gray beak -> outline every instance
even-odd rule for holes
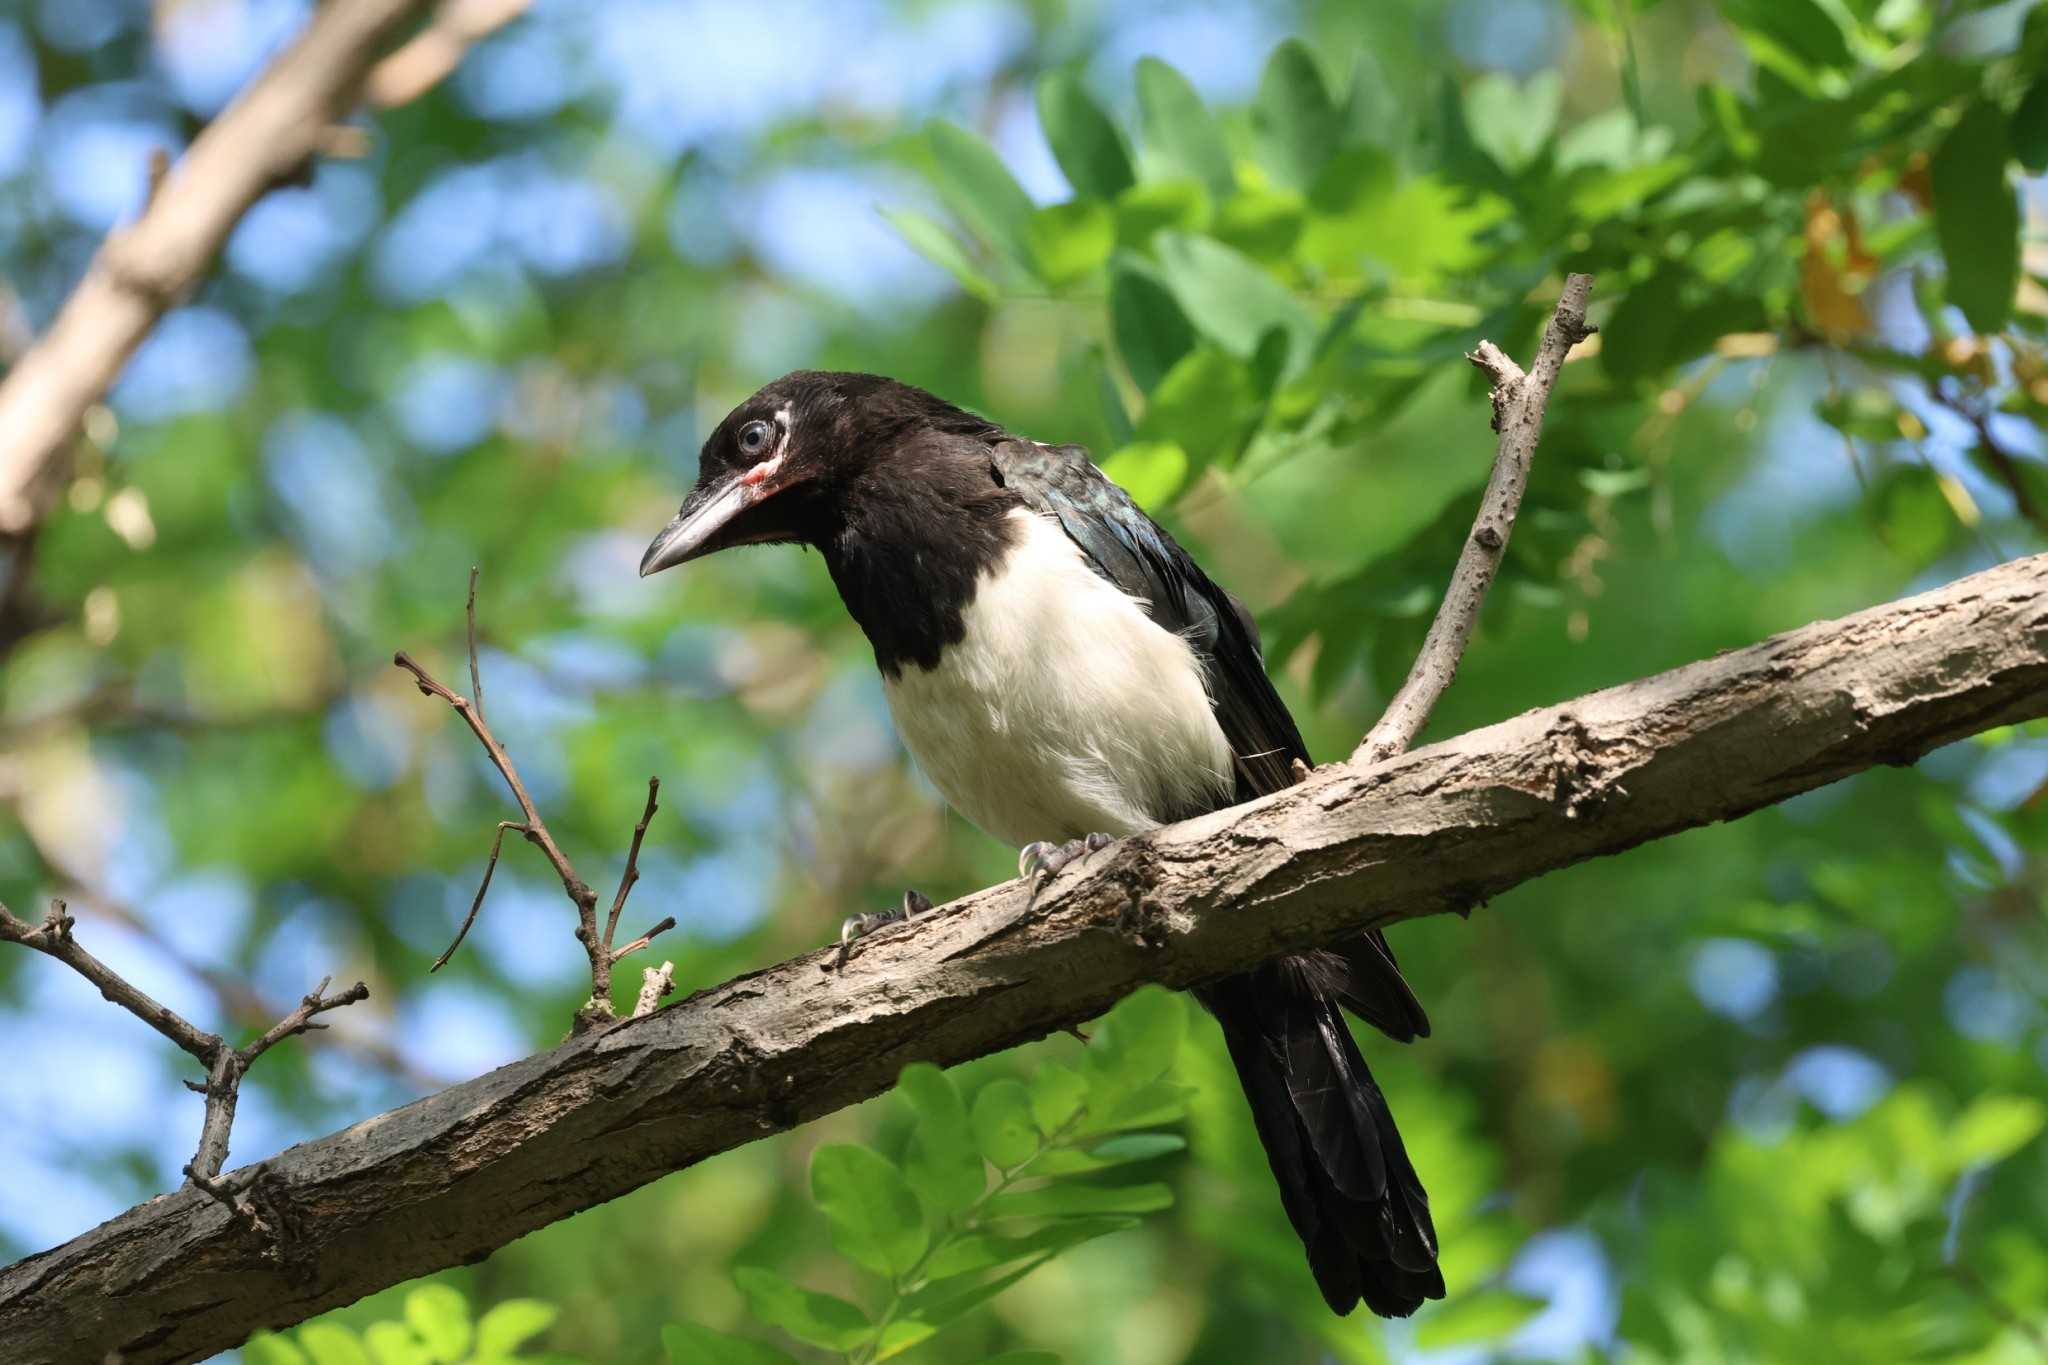
[[[675,518],[653,539],[642,559],[639,571],[642,578],[723,547],[718,534],[764,497],[761,486],[735,478],[713,491],[694,490]]]

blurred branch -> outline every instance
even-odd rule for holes
[[[147,1202],[60,1247],[0,1272],[0,1337],[20,1359],[99,1359],[116,1350],[132,1365],[197,1359],[418,1275],[477,1259],[515,1238],[719,1153],[856,1103],[886,1089],[910,1061],[957,1064],[1092,1018],[1144,981],[1181,988],[1401,918],[1466,910],[1541,874],[1770,805],[1880,764],[1902,765],[1968,735],[2048,715],[2048,554],[1967,576],[1945,588],[1523,715],[1378,765],[1332,764],[1282,793],[1129,839],[1052,883],[1028,916],[1022,883],[1005,883],[860,941],[844,972],[832,972],[829,947],[747,975],[261,1162],[236,1174],[292,1232],[290,1264],[276,1264],[198,1189]]]
[[[300,36],[196,138],[186,155],[154,182],[146,207],[137,222],[110,235],[42,338],[23,354],[0,383],[0,535],[19,536],[41,519],[49,499],[41,476],[67,446],[88,409],[103,397],[156,319],[195,288],[242,215],[268,190],[299,175],[308,161],[332,145],[332,126],[350,114],[379,57],[410,21],[429,8],[427,0],[330,0],[318,7]],[[436,35],[438,80],[460,55],[459,45],[482,32],[471,19],[457,25],[438,20],[427,31]],[[427,87],[416,79],[403,88],[416,95]],[[464,3],[443,8],[468,12],[485,7]]]
[[[455,69],[468,47],[526,11],[530,0],[443,0],[433,21],[396,51],[373,67],[364,87],[368,102],[381,109],[409,103],[436,85]]]
[[[1592,277],[1571,273],[1527,374],[1491,341],[1481,340],[1467,359],[1491,378],[1492,428],[1498,435],[1496,456],[1474,525],[1464,544],[1442,602],[1407,677],[1380,718],[1353,752],[1352,763],[1382,763],[1407,749],[1454,678],[1475,627],[1483,601],[1501,563],[1523,497],[1549,398],[1569,350],[1596,330],[1585,321]]]
[[[254,1230],[266,1228],[251,1206],[233,1196],[215,1181],[228,1155],[230,1134],[243,1075],[261,1055],[282,1040],[324,1025],[312,1022],[315,1015],[368,998],[367,987],[361,982],[333,997],[325,994],[330,977],[302,1000],[299,1006],[244,1048],[229,1048],[220,1036],[200,1029],[126,980],[79,944],[73,932],[75,924],[63,900],[54,900],[42,926],[33,927],[0,904],[0,938],[49,955],[73,969],[99,990],[102,996],[143,1021],[206,1067],[207,1081],[185,1083],[206,1098],[201,1135],[193,1161],[183,1169],[190,1182],[223,1203]]]
[[[645,947],[654,937],[675,925],[673,916],[665,918],[632,944],[613,950],[616,927],[631,888],[638,879],[637,861],[647,827],[657,810],[658,778],[649,777],[646,806],[632,837],[627,864],[607,920],[601,930],[597,921],[597,893],[580,878],[552,835],[522,781],[508,752],[492,731],[479,705],[442,684],[402,650],[394,655],[394,665],[410,673],[422,694],[444,699],[466,723],[506,783],[523,817],[520,821],[499,821],[480,886],[455,939],[430,970],[439,970],[461,944],[479,912],[501,852],[503,835],[514,830],[543,851],[578,914],[577,940],[584,945],[590,966],[592,993],[576,1014],[572,1028],[578,1033],[610,1023],[616,1016],[612,1000],[612,967],[621,957]],[[472,568],[466,605],[468,660],[474,693],[481,698],[482,688],[476,641],[476,570]]]

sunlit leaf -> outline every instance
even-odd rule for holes
[[[1173,1188],[1160,1182],[1117,1186],[1098,1186],[1061,1180],[1033,1189],[1008,1192],[991,1197],[983,1207],[989,1220],[1029,1217],[1071,1217],[1152,1212],[1173,1205]]]
[[[315,1322],[302,1327],[297,1334],[298,1343],[313,1365],[372,1365],[371,1357],[355,1333],[336,1323]]]
[[[1088,275],[1106,262],[1117,243],[1117,218],[1109,206],[1097,200],[1083,200],[1044,207],[1035,212],[1028,227],[1032,258],[1041,277],[1055,286],[1070,284]]]
[[[917,1265],[929,1242],[921,1204],[902,1173],[879,1152],[856,1144],[834,1144],[818,1147],[811,1162],[811,1194],[831,1224],[834,1244],[847,1258],[882,1275],[900,1275]]]
[[[1258,159],[1278,182],[1305,189],[1339,145],[1344,120],[1306,43],[1291,38],[1278,45],[1266,64],[1251,111],[1251,122]]]
[[[245,1365],[312,1365],[305,1353],[286,1337],[268,1332],[259,1332],[250,1338],[241,1348]]]
[[[1060,168],[1078,195],[1111,201],[1135,182],[1129,153],[1120,132],[1074,70],[1066,69],[1047,72],[1037,84],[1037,104],[1041,125]]]
[[[926,216],[912,211],[884,208],[882,214],[912,248],[945,271],[970,294],[991,302],[999,297],[999,287],[976,267],[963,246],[948,229]]]
[[[982,1155],[998,1169],[1007,1170],[1018,1166],[1039,1149],[1039,1137],[1032,1119],[1030,1096],[1022,1082],[1003,1079],[989,1083],[976,1095],[971,1111],[972,1124]]]
[[[1143,507],[1156,508],[1171,500],[1185,483],[1189,469],[1188,455],[1179,445],[1169,442],[1143,441],[1127,445],[1114,452],[1101,466],[1105,474],[1125,489]]]
[[[494,1305],[477,1321],[475,1354],[481,1359],[488,1360],[511,1355],[528,1341],[546,1331],[557,1319],[560,1311],[555,1305],[534,1299],[507,1299]]]
[[[898,1080],[898,1089],[918,1118],[903,1172],[915,1189],[941,1211],[956,1212],[969,1207],[985,1190],[987,1178],[985,1164],[978,1150],[966,1108],[950,1076],[929,1063],[918,1063],[906,1068]]]
[[[830,1350],[848,1351],[865,1340],[872,1331],[869,1321],[857,1306],[837,1297],[801,1288],[783,1276],[762,1266],[744,1266],[733,1271],[733,1279],[745,1295],[751,1312],[762,1322],[779,1328],[803,1342]]]
[[[404,1321],[420,1339],[435,1361],[452,1365],[469,1352],[473,1339],[473,1327],[467,1302],[457,1290],[443,1284],[427,1284],[412,1290],[404,1301]]]
[[[1146,160],[1158,163],[1167,174],[1191,176],[1205,184],[1216,199],[1228,197],[1236,182],[1222,133],[1195,90],[1178,71],[1156,58],[1144,57],[1136,64],[1135,77]]]
[[[993,247],[1012,265],[1028,274],[1032,263],[1030,228],[1035,206],[987,142],[954,124],[940,121],[931,124],[927,134],[936,175],[936,187],[950,210],[973,232]]]

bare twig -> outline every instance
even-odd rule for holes
[[[677,921],[674,916],[666,916],[639,937],[627,944],[612,951],[612,960],[616,962],[649,946],[654,938],[675,927]]]
[[[659,788],[659,777],[649,776],[646,805],[631,838],[628,857],[619,887],[609,913],[604,932],[604,941],[608,944],[613,941],[617,925],[631,890],[640,877],[637,862],[648,825],[658,810],[657,799]],[[615,959],[634,949],[623,949],[614,954]],[[647,937],[662,931],[658,929],[651,932]],[[672,928],[673,919],[666,922]]]
[[[225,1161],[242,1078],[254,1061],[283,1039],[325,1025],[312,1022],[315,1015],[366,999],[369,991],[362,981],[333,997],[326,996],[327,978],[299,1006],[242,1049],[229,1048],[220,1036],[200,1029],[138,988],[86,951],[73,936],[74,921],[62,900],[54,900],[43,925],[34,928],[0,904],[0,937],[47,954],[66,964],[98,988],[103,997],[129,1011],[198,1061],[208,1072],[205,1083],[187,1081],[187,1087],[205,1096],[205,1112],[196,1156],[184,1169],[193,1182],[238,1212],[236,1201],[208,1182],[218,1174]],[[262,1227],[252,1208],[247,1215],[254,1227]]]
[[[105,395],[124,363],[158,318],[197,284],[240,219],[265,192],[300,175],[308,161],[334,145],[333,128],[355,107],[364,82],[390,42],[428,6],[428,0],[326,0],[294,41],[198,137],[159,183],[140,219],[109,236],[46,333],[0,381],[0,534],[21,535],[43,516],[49,502],[39,476],[65,449],[88,409]],[[507,0],[470,0],[444,8],[461,11],[462,22],[438,21],[432,28],[436,59],[402,86],[379,80],[373,101],[383,106],[415,97],[453,68],[464,46],[517,11]]]
[[[612,940],[629,891],[639,876],[637,860],[648,823],[657,809],[658,780],[650,777],[647,803],[633,837],[626,868],[606,924],[598,926],[596,893],[580,878],[552,835],[524,785],[508,752],[492,731],[478,704],[444,686],[404,651],[397,652],[392,662],[412,675],[421,693],[444,700],[460,715],[506,783],[523,819],[500,822],[479,890],[455,939],[430,970],[438,970],[460,945],[477,916],[497,862],[506,830],[515,830],[543,851],[577,912],[576,938],[585,948],[591,970],[592,994],[575,1016],[577,1033],[608,1023],[617,1017],[611,998],[613,964],[626,953],[636,951],[675,923],[673,916],[665,919],[628,948],[613,952]],[[473,688],[481,692],[481,679],[476,657],[475,601],[477,570],[471,569],[466,615]]]
[[[374,68],[366,84],[366,97],[373,106],[390,107],[411,102],[445,78],[456,66],[469,46],[526,11],[530,0],[443,0],[435,20]]]
[[[487,863],[471,906],[451,943],[429,968],[430,973],[437,972],[451,959],[473,925],[483,902],[501,854],[503,837],[507,831],[515,830],[524,835],[530,834],[532,827],[515,821],[500,821],[497,826]]]
[[[660,1000],[673,992],[674,963],[666,960],[657,968],[648,968],[643,970],[643,982],[631,1017],[640,1018],[652,1013]]]
[[[485,711],[484,694],[478,659],[476,616],[476,602],[479,566],[472,566],[469,577],[465,612],[468,662],[472,685],[472,695],[479,718],[483,717]]]
[[[1382,715],[1352,754],[1353,763],[1378,763],[1406,751],[1453,680],[1477,621],[1481,605],[1502,560],[1524,492],[1550,394],[1569,350],[1595,330],[1584,319],[1592,281],[1589,275],[1570,274],[1528,374],[1494,344],[1483,339],[1467,359],[1492,378],[1493,426],[1499,437],[1494,465],[1473,528],[1463,547],[1446,593],[1408,676]]]

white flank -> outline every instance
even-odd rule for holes
[[[946,648],[932,671],[909,665],[884,688],[897,728],[911,754],[952,806],[991,836],[1016,846],[1039,839],[1061,841],[1096,832],[1120,836],[1155,827],[1168,813],[1230,794],[1231,752],[1212,711],[1197,662],[1186,640],[1154,623],[1138,603],[1094,572],[1056,521],[1019,510],[1020,540],[995,569],[983,576],[964,617],[965,639]]]

